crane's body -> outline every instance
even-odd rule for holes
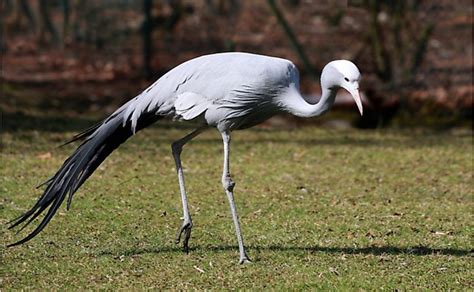
[[[127,104],[122,107],[127,109],[124,119],[132,119],[132,126],[141,113],[151,111],[161,116],[169,116],[181,120],[197,120],[204,125],[213,126],[221,130],[232,130],[246,128],[253,126],[284,110],[277,99],[291,92],[291,86],[299,87],[298,69],[290,61],[280,58],[243,53],[223,53],[199,57],[183,63],[164,75]],[[212,80],[211,85],[208,80]]]
[[[192,226],[180,157],[183,145],[209,127],[216,127],[222,136],[224,145],[224,159],[222,183],[228,198],[239,245],[240,263],[249,262],[244,246],[233,196],[234,183],[230,177],[229,162],[230,131],[244,129],[253,126],[281,112],[288,112],[301,117],[317,116],[328,110],[334,102],[338,90],[345,87],[352,95],[362,115],[362,107],[358,92],[359,71],[355,65],[345,60],[333,61],[324,68],[321,76],[322,94],[320,101],[316,104],[310,104],[299,94],[299,77],[298,70],[292,62],[285,59],[246,53],[220,53],[196,58],[183,63],[171,70],[133,99],[122,106],[106,119],[76,136],[70,142],[83,139],[83,142],[65,162],[54,176],[44,183],[46,189],[35,205],[29,211],[12,221],[12,228],[28,220],[22,229],[47,209],[47,213],[38,226],[25,238],[11,245],[17,245],[33,239],[47,224],[68,195],[68,209],[73,195],[108,155],[122,143],[138,131],[164,117],[170,117],[176,120],[197,122],[198,126],[196,130],[172,144],[172,150],[176,165],[183,209],[184,221],[177,233],[177,243],[184,233],[183,246],[187,252]]]

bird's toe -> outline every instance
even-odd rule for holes
[[[239,261],[239,264],[250,264],[253,262],[247,257],[243,257],[245,258],[241,258]]]

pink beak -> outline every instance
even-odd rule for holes
[[[362,117],[363,113],[363,108],[362,103],[358,89],[350,88],[350,87],[348,88],[344,87],[352,96],[354,100],[361,115]]]
[[[353,97],[356,104],[361,115],[362,117],[363,113],[363,108],[360,96],[358,90],[352,90],[354,91],[350,92],[352,96]]]

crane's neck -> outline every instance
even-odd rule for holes
[[[299,117],[312,117],[321,115],[330,109],[334,103],[335,99],[338,89],[329,89],[322,86],[322,92],[320,100],[315,104],[311,104],[306,101],[301,95],[298,89],[292,85],[287,92],[280,101],[283,107],[286,111]]]

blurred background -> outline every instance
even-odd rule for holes
[[[116,109],[121,104],[136,95],[167,71],[182,62],[200,55],[228,51],[242,51],[289,58],[300,68],[302,92],[310,99],[317,100],[319,93],[319,75],[326,62],[341,58],[353,60],[361,70],[363,77],[361,88],[364,100],[364,116],[359,118],[355,103],[343,93],[338,97],[334,110],[322,118],[302,120],[287,116],[272,119],[262,126],[292,127],[307,124],[344,128],[428,127],[437,129],[472,128],[473,63],[472,52],[473,5],[471,0],[440,1],[412,0],[389,1],[361,0],[330,1],[292,0],[148,0],[1,0],[1,94],[2,128],[9,130],[42,128],[52,130],[59,128],[78,131]]]

